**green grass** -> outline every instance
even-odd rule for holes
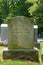
[[[41,42],[40,47],[43,48],[43,42]]]
[[[43,63],[36,62],[32,62],[25,60],[26,61],[16,60],[10,60],[12,59],[8,60],[3,60],[2,57],[3,49],[6,47],[0,46],[0,65],[43,65]],[[42,48],[42,45],[41,46]],[[40,56],[39,55],[39,57],[40,57]]]
[[[11,60],[6,60],[8,61],[2,61],[4,62],[0,61],[0,65],[40,65],[40,63],[37,63],[33,62],[29,63],[28,61],[24,61],[16,60],[15,61]]]

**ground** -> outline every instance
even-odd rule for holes
[[[19,60],[9,60],[11,59],[7,60],[3,60],[2,57],[3,49],[6,47],[0,46],[0,65],[43,65],[43,63],[36,62],[26,61],[28,60],[23,61]]]

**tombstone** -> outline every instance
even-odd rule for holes
[[[22,58],[23,57],[24,58],[25,57],[25,58],[28,58],[30,54],[31,55],[30,53],[36,54],[37,55],[35,51],[35,49],[33,53],[33,47],[34,47],[34,28],[33,28],[34,23],[33,23],[33,19],[32,18],[28,18],[24,16],[17,16],[8,20],[8,32],[9,34],[8,34],[8,49],[7,49],[8,53],[7,52],[5,52],[7,50],[5,49],[5,51],[3,52],[3,56],[6,56],[7,55],[7,58],[12,58],[13,57],[13,58]],[[30,57],[33,57],[34,56],[35,57],[34,55]],[[32,51],[30,52],[30,50]],[[8,56],[9,54],[10,56]],[[5,59],[6,57],[4,57]],[[9,53],[10,52],[10,54]],[[29,53],[29,55],[28,54]],[[5,55],[5,54],[7,54]],[[11,51],[11,52],[10,51]]]
[[[1,43],[1,24],[0,26],[0,45]]]
[[[34,42],[37,42],[38,36],[38,25],[34,25]]]
[[[0,26],[0,35],[1,33],[1,24]]]
[[[17,17],[10,19],[9,19],[8,23],[9,35],[8,34],[9,38],[8,40],[9,40],[8,44],[9,42],[8,47],[8,48],[12,50],[13,48],[13,50],[16,49],[32,49],[34,45],[34,33],[33,24],[33,20],[23,16],[17,16]]]
[[[38,25],[34,25],[34,39],[35,47],[39,49],[40,47],[40,42],[38,40]]]
[[[1,24],[0,26],[0,42],[1,40]]]
[[[1,40],[2,42],[6,40],[7,42],[8,40],[8,25],[6,24],[1,24]]]

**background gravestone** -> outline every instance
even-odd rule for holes
[[[37,42],[38,36],[38,25],[34,25],[34,42],[38,43]]]
[[[34,40],[35,46],[36,48],[40,48],[40,42],[38,40],[38,25],[34,25]]]
[[[0,43],[1,41],[1,24],[0,26]]]
[[[5,41],[4,40],[8,41],[8,24],[1,24],[1,41]]]
[[[8,41],[9,39],[8,44],[9,42],[8,47],[11,51],[11,49],[15,50],[13,49],[32,49],[34,46],[34,34],[33,23],[33,19],[25,17],[26,16],[19,16],[12,18],[8,20],[8,24],[9,36],[8,34],[9,38]]]

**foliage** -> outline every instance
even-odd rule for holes
[[[8,19],[9,18],[17,16],[25,16],[34,18],[34,21],[36,25],[37,23],[39,27],[43,27],[43,0],[26,0],[28,1],[24,0],[2,0],[4,1],[0,2],[0,25],[4,20],[4,23],[6,23]]]
[[[35,3],[39,0],[27,0],[26,3],[29,3],[27,2],[31,3]]]
[[[28,9],[30,14],[32,15],[34,12],[34,10],[35,12],[38,7],[38,5],[39,4],[35,3],[29,8]]]
[[[3,0],[0,0],[1,3]]]
[[[9,8],[7,0],[6,1],[2,0],[4,1],[0,2],[0,23],[2,23],[2,19],[3,20],[8,16],[9,10],[8,11]]]
[[[25,16],[30,17],[30,14],[29,14],[27,9],[29,9],[27,8],[31,6],[30,2],[29,4],[25,3],[26,0],[2,0],[4,1],[0,2],[1,7],[0,5],[1,10],[0,8],[1,12],[0,11],[1,15],[0,17],[2,18],[2,21],[3,19],[5,23],[6,22],[8,18],[14,17],[17,16]]]
[[[34,18],[35,24],[38,24],[39,27],[42,27],[43,25],[43,0],[29,0],[25,1],[28,2],[29,4],[29,2],[33,4],[29,9],[28,7],[28,11],[33,18]]]

